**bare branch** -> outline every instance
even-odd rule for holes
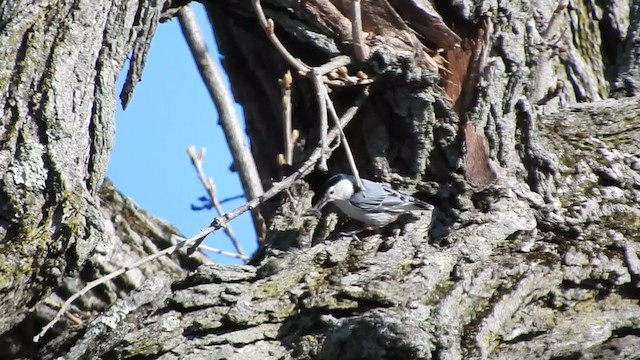
[[[245,196],[241,194],[239,195],[232,196],[225,198],[224,198],[218,201],[222,204],[223,203],[241,199]]]
[[[267,19],[265,15],[261,5],[260,0],[252,0],[252,4],[258,16],[258,20],[261,26],[265,31],[270,40],[274,45],[279,52],[284,56],[288,63],[298,71],[305,76],[310,69],[310,67],[298,59],[294,57],[288,51],[276,36],[274,30],[274,25],[272,19]]]
[[[295,172],[283,180],[277,183],[258,198],[252,200],[221,217],[217,217],[212,223],[211,228],[220,228],[226,223],[236,218],[246,211],[254,209],[264,202],[268,200],[282,191],[290,187],[294,182],[310,173],[317,161],[321,158],[323,150],[320,146],[316,148],[302,166]],[[351,120],[355,115],[360,107],[369,95],[368,87],[366,87],[363,93],[343,115],[340,120],[340,126],[337,126],[329,132],[327,139],[330,143],[339,136],[340,127],[344,128]],[[194,244],[187,252],[192,253],[201,244],[204,239],[198,239]],[[330,152],[331,148],[326,150]]]
[[[352,60],[348,56],[344,55],[340,55],[333,58],[328,62],[322,65],[315,68],[316,74],[321,75],[319,76],[325,75],[335,70],[346,66],[350,64]]]
[[[327,101],[326,104],[329,112],[337,127],[338,127],[340,138],[342,141],[343,147],[353,174],[356,178],[357,184],[361,191],[364,191],[364,186],[361,179],[351,150],[347,139],[342,128],[339,126],[337,126],[340,122],[340,118],[338,116],[333,103],[331,100],[325,87],[323,87],[325,96]]]
[[[215,248],[202,244],[201,244],[198,249],[200,250],[204,250],[230,257],[238,258],[246,263],[249,259],[248,257],[242,254],[237,253],[233,253],[225,251]]]
[[[205,148],[202,148],[199,154],[197,154],[195,149],[192,145],[187,151],[192,164],[195,168],[199,179],[209,195],[210,202],[215,208],[219,216],[225,214],[217,198],[215,185],[212,178],[207,178],[202,165],[202,161],[205,155]],[[238,254],[246,258],[245,254],[242,249],[234,233],[228,223],[224,228],[224,232],[228,236],[235,248]]]
[[[248,199],[253,199],[261,195],[264,191],[253,157],[246,143],[245,138],[235,111],[231,95],[224,84],[221,71],[211,57],[198,26],[193,11],[190,6],[185,6],[178,13],[181,27],[203,80],[217,108],[219,115],[219,120],[224,132],[234,160],[235,167],[239,174],[244,191]],[[256,231],[260,231],[257,223],[256,225]]]
[[[320,76],[314,67],[310,73],[313,82],[317,92],[316,93],[318,104],[320,127],[320,143],[319,145],[322,150],[318,165],[318,169],[324,172],[328,171],[327,163],[326,163],[328,154],[325,150],[327,149],[327,134],[328,130],[327,109],[326,104],[328,96],[325,96],[325,89]]]
[[[189,245],[194,242],[202,240],[208,235],[216,231],[218,228],[213,226],[204,229],[192,237],[178,242],[174,245],[164,249],[156,253],[147,256],[130,265],[121,268],[104,276],[90,282],[82,289],[68,298],[62,305],[59,310],[51,321],[43,327],[43,329],[32,340],[37,343],[51,328],[61,317],[67,310],[73,301],[74,301],[92,289],[113,279],[127,272],[132,269],[137,268],[144,264],[166,255],[171,254],[175,251]]]
[[[341,67],[334,71],[332,71],[327,74],[327,78],[323,78],[323,82],[327,85],[330,85],[336,87],[340,87],[358,85],[364,85],[372,83],[374,80],[370,78],[366,73],[362,71],[358,71],[355,76],[349,75],[346,67]]]
[[[355,54],[358,61],[365,61],[369,56],[369,50],[368,46],[364,43],[364,39],[362,27],[361,6],[361,0],[354,0],[351,2],[352,6],[351,20],[352,22],[352,38],[354,45]]]
[[[283,112],[284,132],[283,137],[284,141],[285,161],[286,164],[292,165],[293,161],[293,142],[291,138],[292,134],[292,118],[291,95],[292,76],[290,71],[287,71],[283,77],[279,82],[280,84],[282,96],[282,100],[281,104]]]
[[[252,4],[262,27],[264,28],[267,35],[276,48],[295,69],[302,74],[311,77],[316,89],[319,110],[320,132],[320,147],[322,150],[318,165],[318,169],[325,172],[328,170],[325,155],[327,147],[327,135],[328,127],[327,122],[326,103],[328,96],[325,98],[324,94],[325,92],[321,76],[332,71],[336,68],[349,64],[351,60],[346,56],[339,56],[333,59],[328,63],[316,68],[311,68],[298,59],[294,58],[279,40],[275,34],[273,21],[265,17],[260,0],[252,0]]]
[[[307,75],[311,78],[316,89],[316,94],[319,110],[320,132],[320,147],[323,149],[327,149],[327,139],[326,139],[328,130],[327,111],[327,102],[331,101],[322,79],[322,75],[343,67],[351,61],[347,56],[338,56],[322,66],[313,68],[311,70]],[[318,164],[318,169],[324,172],[328,171],[326,160],[327,152],[323,151]]]
[[[68,309],[64,312],[64,316],[75,325],[83,325],[84,321],[78,316],[72,313],[70,309]],[[61,305],[60,303],[49,299],[46,299],[43,303],[52,308],[52,309],[55,308],[60,309]]]

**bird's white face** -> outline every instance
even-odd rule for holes
[[[320,210],[327,204],[336,200],[347,200],[351,198],[355,191],[352,182],[347,179],[341,179],[340,181],[328,188],[324,197],[315,207],[316,209]]]

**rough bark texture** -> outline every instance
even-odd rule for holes
[[[176,233],[174,229],[143,213],[129,201],[125,201],[108,183],[101,187],[114,136],[115,86],[117,76],[126,58],[130,55],[130,68],[122,99],[127,99],[139,79],[146,53],[165,4],[154,1],[61,1],[53,3],[38,1],[3,1],[0,5],[0,159],[0,335],[0,343],[4,345],[1,357],[33,356],[38,350],[29,340],[52,316],[64,299],[81,288],[85,283],[171,243]],[[176,279],[206,261],[202,256],[189,260],[185,256],[158,261],[103,286],[78,302],[69,317],[81,322],[89,319],[91,314],[103,310],[117,298],[139,285],[147,277],[161,273]]]
[[[592,1],[572,2],[559,10],[553,1],[475,2],[363,1],[363,21],[371,56],[366,62],[351,64],[350,73],[363,69],[374,79],[369,100],[346,130],[362,172],[436,204],[436,210],[402,226],[399,237],[384,231],[355,238],[339,236],[341,227],[333,214],[318,219],[304,213],[321,187],[310,177],[262,208],[270,226],[267,245],[251,266],[203,265],[183,279],[171,283],[166,275],[153,277],[78,331],[67,330],[39,350],[42,357],[90,358],[375,359],[419,359],[638,358],[640,354],[640,144],[640,98],[623,96],[636,95],[638,4],[615,0],[604,7]],[[248,131],[261,173],[264,179],[277,176],[276,155],[283,151],[278,80],[288,68],[259,27],[249,4],[238,2],[208,2],[207,6],[237,99],[245,106]],[[5,105],[4,134],[26,133],[2,144],[8,155],[2,195],[10,200],[13,189],[32,189],[40,203],[25,196],[2,208],[6,232],[1,255],[14,254],[5,247],[25,246],[23,228],[16,215],[17,206],[62,209],[37,219],[63,219],[66,189],[76,182],[57,180],[62,172],[100,180],[102,171],[56,165],[47,136],[61,137],[77,112],[39,112]],[[353,54],[348,2],[313,0],[299,2],[273,0],[263,4],[279,36],[295,56],[314,66],[340,53]],[[294,81],[294,125],[302,135],[295,157],[300,163],[318,141],[315,96],[309,81],[299,76]],[[490,157],[481,171],[495,171],[498,181],[480,190],[468,186],[479,181],[462,166],[475,158],[463,144],[465,122],[486,138]],[[14,278],[3,291],[2,306],[17,305],[5,294],[18,290],[34,304],[44,297],[33,289],[52,291],[46,282]],[[361,90],[359,86],[332,89],[337,108],[344,109]],[[81,240],[75,227],[51,239],[54,245],[74,248]],[[86,205],[74,213],[84,221],[93,212],[103,228],[116,219]],[[98,204],[90,180],[80,182],[82,204]],[[339,151],[328,163],[334,173],[347,170]],[[86,260],[91,251],[60,268],[73,270]],[[20,254],[38,265],[45,262],[39,253]],[[88,220],[81,224],[83,242],[91,240]],[[38,107],[62,90],[52,86]],[[60,262],[69,258],[50,252],[46,260]],[[5,330],[21,321],[4,315]],[[96,131],[84,133],[88,145],[96,142]],[[64,124],[36,131],[49,121],[58,121]],[[32,179],[44,168],[44,186]],[[31,61],[7,72],[15,77]],[[37,148],[46,161],[31,161]],[[79,95],[96,91],[78,84]],[[33,304],[21,304],[22,314]],[[619,99],[604,100],[614,92]],[[25,130],[9,132],[20,124]],[[459,37],[462,47],[452,47]]]

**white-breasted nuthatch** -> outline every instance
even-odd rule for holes
[[[320,210],[327,204],[332,202],[346,215],[365,224],[370,227],[379,228],[397,220],[399,216],[419,210],[432,210],[434,206],[399,192],[383,184],[368,180],[362,179],[364,189],[358,189],[356,178],[350,175],[339,174],[330,178],[328,182],[329,186],[323,198],[316,204],[315,209]]]

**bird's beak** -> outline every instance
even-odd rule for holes
[[[328,196],[325,196],[313,207],[315,210],[320,211],[330,200]]]

